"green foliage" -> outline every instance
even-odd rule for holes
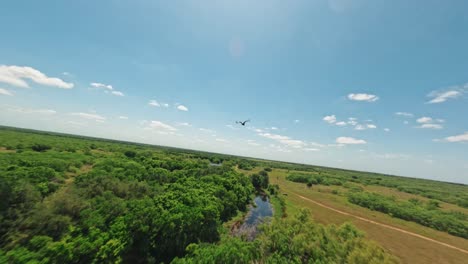
[[[345,224],[338,227],[333,225],[325,226],[311,222],[308,211],[302,211],[292,220],[276,219],[269,225],[264,225],[258,238],[252,242],[244,241],[240,238],[224,237],[219,244],[191,244],[188,248],[188,255],[181,259],[175,259],[172,263],[178,264],[219,263],[343,263],[397,263],[397,260],[374,243],[365,240],[363,234],[350,224]]]
[[[438,203],[430,200],[426,207],[420,201],[415,199],[405,202],[398,202],[389,197],[373,193],[365,192],[354,192],[349,194],[348,199],[350,202],[373,210],[382,212],[408,221],[412,221],[438,230],[447,232],[453,235],[465,238],[468,238],[468,223],[466,215],[458,213],[445,212],[437,209]]]
[[[39,152],[43,152],[47,150],[51,149],[51,147],[47,145],[43,144],[35,144],[30,148],[33,150]]]
[[[257,189],[267,189],[269,184],[269,177],[267,172],[265,171],[260,171],[257,175],[257,173],[251,175],[251,179],[253,186]]]
[[[134,151],[128,150],[124,152],[124,155],[129,158],[133,158],[136,157],[137,153]]]
[[[207,161],[211,156],[204,153],[186,153],[138,145],[72,137],[65,135],[50,135],[0,129],[0,145],[21,146],[25,151],[0,153],[0,263],[81,263],[162,262],[169,263],[174,257],[183,256],[188,244],[201,242],[212,243],[219,240],[222,222],[247,209],[254,190],[250,178],[227,166],[210,167]],[[214,154],[213,161],[229,163],[229,159]]]

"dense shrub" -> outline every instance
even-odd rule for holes
[[[468,238],[468,223],[465,216],[461,213],[457,213],[445,212],[437,209],[433,202],[429,202],[427,206],[425,206],[418,201],[414,200],[403,202],[399,202],[389,197],[373,193],[365,192],[353,192],[349,194],[348,199],[350,202],[373,210],[382,212],[404,220],[415,222],[438,230],[447,232],[453,235],[465,238]]]

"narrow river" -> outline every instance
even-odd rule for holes
[[[270,202],[268,196],[257,196],[254,200],[255,206],[251,207],[242,225],[236,230],[235,230],[234,234],[238,236],[245,236],[249,240],[254,240],[259,231],[258,226],[269,218],[273,216],[273,210]]]

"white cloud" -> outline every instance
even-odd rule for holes
[[[370,94],[362,93],[360,93],[356,94],[352,93],[348,95],[348,99],[350,100],[357,101],[361,101],[374,102],[378,100],[379,98],[378,96]]]
[[[300,140],[290,139],[286,139],[284,140],[280,140],[281,143],[293,148],[302,148],[307,145],[306,144],[306,143]]]
[[[441,129],[444,127],[441,125],[436,123],[442,123],[446,121],[442,119],[434,119],[430,117],[421,117],[416,120],[418,124],[419,123],[423,125],[417,127],[417,128],[430,129]]]
[[[126,120],[129,118],[126,116],[119,116],[118,118],[121,119]]]
[[[161,105],[155,100],[150,100],[148,104],[151,106],[160,107]]]
[[[108,85],[101,83],[93,82],[89,84],[91,85],[91,86],[95,88],[107,89],[108,90],[113,90],[113,89],[112,85]]]
[[[351,119],[347,122],[348,124],[354,126],[358,124],[355,118],[353,119],[351,121]]]
[[[415,116],[411,113],[405,112],[396,112],[395,115],[406,117],[413,117]]]
[[[278,130],[278,128],[276,127],[271,127],[271,130]]]
[[[384,128],[385,133],[386,132],[389,132],[391,130],[388,128]]]
[[[418,118],[416,121],[419,123],[430,123],[434,120],[430,117],[420,117],[422,118]]]
[[[299,123],[301,121],[297,119],[293,121],[295,122],[293,123]]]
[[[336,117],[335,115],[331,115],[329,116],[325,116],[323,119],[323,121],[328,122],[326,123],[332,124],[336,122]]]
[[[359,124],[355,126],[355,130],[366,130],[367,128],[367,126],[361,125]]]
[[[228,141],[228,140],[220,138],[216,138],[215,140],[219,142],[227,143]]]
[[[20,113],[27,114],[38,114],[49,115],[53,115],[57,113],[55,110],[49,109],[33,109],[18,107],[8,107],[7,110]]]
[[[371,129],[375,129],[378,127],[376,125],[372,124],[367,124],[367,126],[366,124],[367,128]]]
[[[23,88],[28,88],[29,84],[23,79],[28,79],[38,84],[60,88],[67,89],[73,88],[74,84],[72,83],[68,83],[58,78],[50,77],[47,76],[43,73],[31,67],[15,66],[0,65],[0,82],[9,84],[10,85]]]
[[[340,126],[345,126],[348,124],[346,122],[342,121],[338,122],[336,122],[335,125]]]
[[[274,140],[280,142],[280,143],[293,148],[302,148],[306,146],[307,145],[304,141],[292,139],[290,137],[286,136],[279,135],[275,134],[265,133],[260,133],[257,135]]]
[[[151,129],[164,132],[172,132],[177,131],[177,129],[171,126],[160,121],[154,120],[152,121],[150,121],[147,127],[150,129]]]
[[[0,95],[14,96],[13,95],[9,90],[8,90],[1,88],[0,89]]]
[[[289,137],[275,134],[265,133],[259,133],[260,136],[268,138],[274,140],[286,140],[290,139]]]
[[[429,97],[434,98],[426,103],[430,104],[441,103],[446,101],[450,99],[454,99],[459,97],[462,96],[462,92],[457,90],[448,90],[450,91],[438,92],[440,91],[435,91],[431,92],[428,96]]]
[[[163,107],[168,108],[169,106],[169,104],[167,103],[163,103],[162,105]]]
[[[178,126],[180,126],[191,127],[192,125],[186,122],[179,122],[175,124]]]
[[[230,124],[225,126],[227,127],[234,130],[238,130],[238,128],[233,126],[233,125]]]
[[[118,96],[124,96],[124,94],[122,92],[118,91],[112,91],[111,94]]]
[[[186,106],[182,105],[178,105],[177,108],[178,110],[183,111],[188,111],[188,108]]]
[[[97,114],[91,113],[87,113],[79,112],[77,113],[71,113],[71,115],[80,117],[81,118],[92,120],[100,122],[102,122],[106,120],[106,118]]]
[[[199,128],[200,131],[208,133],[216,133],[216,131],[209,129],[203,128]]]
[[[447,137],[443,140],[445,141],[450,142],[468,142],[468,131],[463,134],[452,136]]]
[[[366,144],[367,142],[365,140],[352,138],[353,137],[339,137],[336,139],[336,143],[341,144]]]
[[[423,124],[420,126],[418,126],[418,128],[429,129],[442,129],[443,127],[442,125],[438,124],[432,124],[428,123],[430,124]]]
[[[95,82],[90,83],[90,85],[97,89],[104,89],[105,91],[105,93],[109,93],[113,95],[120,96],[124,96],[124,94],[122,92],[114,90],[113,86],[112,85]]]

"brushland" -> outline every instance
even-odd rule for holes
[[[2,127],[0,131],[0,263],[236,263],[398,263],[461,263],[466,259],[468,246],[465,238],[467,186],[462,185],[271,161],[92,138]],[[269,194],[274,210],[274,218],[262,226],[260,234],[252,241],[231,234],[232,225],[242,221],[256,193]],[[396,213],[394,205],[421,213],[426,222]],[[446,217],[456,221],[452,223],[443,222]],[[434,242],[408,233],[419,235],[439,242]],[[407,233],[386,227],[386,225],[403,230]]]

